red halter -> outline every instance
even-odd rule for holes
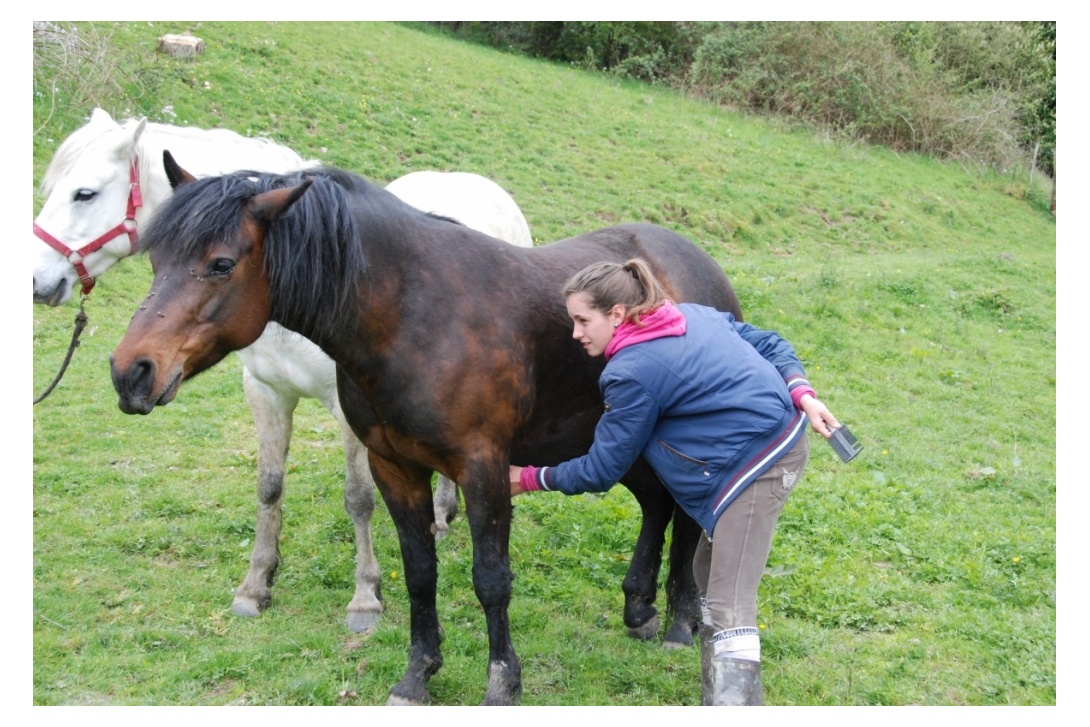
[[[126,217],[120,223],[78,250],[74,251],[40,227],[36,221],[34,225],[34,234],[72,263],[83,285],[81,294],[88,295],[95,285],[95,279],[90,276],[83,262],[86,257],[99,249],[116,237],[126,233],[130,241],[130,255],[136,253],[138,241],[135,216],[137,209],[142,206],[142,198],[138,177],[138,158],[134,155],[130,163],[130,193],[127,206]]]

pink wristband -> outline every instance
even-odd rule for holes
[[[813,388],[805,385],[801,385],[791,390],[790,395],[793,403],[796,409],[801,409],[801,399],[803,396],[808,394],[812,396],[816,399],[816,393]]]
[[[538,467],[528,466],[523,468],[520,474],[520,485],[524,492],[537,491],[542,490],[537,481],[537,477]]]

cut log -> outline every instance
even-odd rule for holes
[[[192,57],[204,52],[204,43],[202,39],[188,34],[180,35],[164,35],[158,39],[157,52],[165,53],[173,57]]]

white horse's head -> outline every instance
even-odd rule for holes
[[[67,301],[80,281],[84,291],[111,266],[133,252],[135,235],[126,234],[151,216],[157,206],[166,200],[171,191],[162,164],[162,152],[168,148],[194,175],[222,174],[242,168],[281,173],[318,165],[316,161],[306,161],[294,151],[262,137],[245,137],[225,129],[205,129],[149,123],[144,119],[116,122],[106,111],[95,108],[88,123],[63,142],[51,162],[41,186],[48,198],[35,222],[33,245],[35,264],[33,301],[57,306]]]
[[[42,183],[42,191],[48,197],[35,221],[34,236],[30,242],[35,251],[34,302],[59,305],[67,301],[83,276],[85,290],[89,289],[88,281],[96,278],[118,261],[133,252],[135,236],[130,239],[129,229],[135,230],[135,220],[125,223],[139,204],[139,187],[133,199],[133,172],[138,140],[146,125],[145,118],[120,125],[106,111],[95,108],[89,122],[66,139],[55,154]]]

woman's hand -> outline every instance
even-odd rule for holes
[[[523,469],[522,467],[511,465],[509,473],[510,489],[510,493],[512,497],[521,494],[526,491],[522,487],[520,481],[521,473]]]
[[[800,401],[800,407],[806,414],[812,428],[827,439],[831,436],[834,430],[840,427],[839,422],[824,404],[809,394],[804,394]]]

